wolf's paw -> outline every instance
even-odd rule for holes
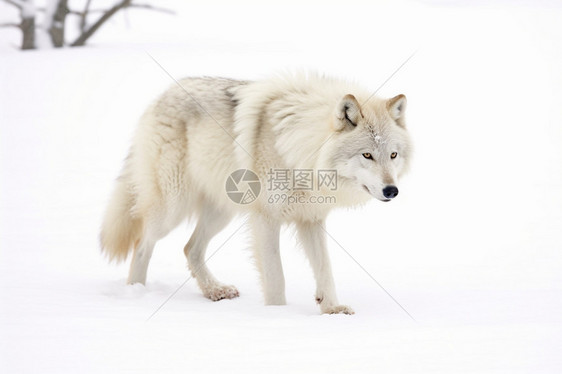
[[[231,299],[239,297],[239,291],[234,286],[222,285],[215,285],[203,291],[205,297],[206,297],[213,301],[218,301],[224,299]]]
[[[333,306],[322,308],[322,313],[327,314],[341,314],[352,315],[355,313],[351,307],[344,305],[337,305]]]

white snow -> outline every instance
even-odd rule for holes
[[[364,4],[357,1],[316,4],[290,1],[272,6],[265,3],[212,1],[193,3],[158,2],[179,12],[175,17],[142,10],[129,10],[129,27],[119,15],[93,38],[88,48],[21,52],[13,49],[21,37],[11,30],[0,30],[0,341],[0,371],[7,373],[117,373],[220,372],[247,373],[558,373],[562,371],[562,103],[562,9],[555,2],[478,2],[476,9],[467,2],[422,1]],[[252,79],[285,69],[308,68],[361,82],[374,90],[416,49],[417,53],[378,93],[389,98],[403,92],[408,97],[407,122],[416,146],[414,166],[401,185],[399,197],[389,205],[374,201],[361,209],[335,212],[327,223],[327,231],[416,319],[414,323],[332,239],[329,243],[340,301],[354,307],[355,316],[322,316],[313,301],[314,279],[289,229],[282,236],[283,260],[287,282],[287,307],[264,307],[243,229],[227,240],[243,222],[237,219],[210,244],[209,255],[227,242],[208,262],[216,277],[239,288],[241,298],[214,303],[205,299],[188,275],[182,249],[194,225],[183,225],[158,244],[149,270],[147,287],[125,285],[128,264],[108,265],[99,254],[97,237],[102,213],[140,114],[153,98],[173,83],[145,52],[149,52],[172,76],[215,75]],[[7,5],[0,3],[1,23],[8,20]],[[179,288],[176,294],[148,319]]]

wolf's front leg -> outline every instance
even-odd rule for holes
[[[250,222],[253,239],[253,250],[257,268],[260,274],[265,301],[265,305],[286,305],[285,290],[285,282],[281,260],[279,246],[279,241],[280,223],[262,214],[255,213],[250,215]]]
[[[327,251],[326,242],[326,234],[324,230],[324,221],[312,222],[297,223],[297,227],[298,235],[313,270],[317,285],[316,296],[316,301],[320,306],[322,313],[333,314],[354,314],[354,312],[349,306],[343,305],[339,305],[336,294],[329,256]]]

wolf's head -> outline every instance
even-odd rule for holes
[[[402,94],[388,100],[373,98],[361,105],[353,95],[349,94],[342,98],[337,106],[333,120],[333,133],[331,138],[328,157],[338,172],[338,179],[342,182],[341,187],[357,190],[357,193],[367,193],[382,201],[389,201],[398,195],[398,179],[407,170],[411,152],[411,144],[405,124],[404,112],[406,107],[406,97]]]

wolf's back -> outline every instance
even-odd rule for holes
[[[233,98],[233,91],[247,82],[221,78],[203,78],[184,78],[160,95],[147,109],[138,123],[130,152],[119,177],[116,181],[103,218],[100,237],[101,250],[110,260],[125,261],[130,251],[142,241],[146,229],[150,228],[149,222],[158,221],[164,226],[176,223],[174,217],[183,217],[194,212],[179,212],[172,207],[196,207],[198,203],[188,200],[201,195],[190,190],[190,181],[194,176],[192,171],[188,170],[188,154],[194,154],[193,145],[222,137],[230,139],[225,133],[230,134],[233,111],[236,104]],[[226,145],[212,143],[207,146],[222,149],[232,144],[230,140]],[[207,159],[195,159],[190,162],[199,165]],[[186,140],[188,129],[194,139]],[[206,170],[212,170],[214,165],[208,165]],[[161,232],[167,230],[155,229],[151,231]],[[212,135],[215,131],[219,136]]]

